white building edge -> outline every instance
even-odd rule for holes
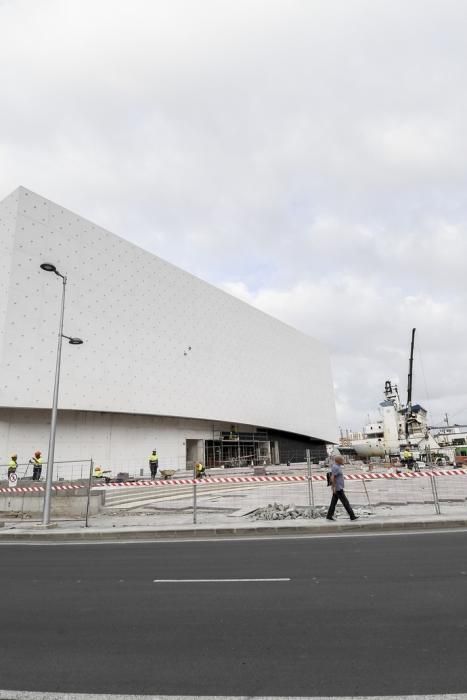
[[[36,449],[41,449],[46,460],[47,454],[61,294],[61,279],[40,269],[40,263],[51,262],[68,277],[64,333],[85,339],[83,346],[63,345],[55,461],[93,459],[107,469],[148,475],[148,454],[157,447],[160,467],[183,469],[199,458],[209,464],[302,461],[308,448],[314,457],[325,456],[325,442],[337,442],[337,427],[329,355],[321,343],[77,215],[20,186],[0,204],[0,464],[6,464],[12,452],[17,452],[19,464],[26,463]]]

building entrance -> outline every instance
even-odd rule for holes
[[[204,441],[201,439],[186,439],[186,469],[193,472],[194,466],[198,461],[204,463]]]

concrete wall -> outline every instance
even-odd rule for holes
[[[71,465],[59,465],[54,469],[56,477],[79,478],[83,469],[86,475],[88,467],[85,461],[92,457],[95,463],[112,470],[115,475],[119,471],[128,471],[132,474],[139,475],[139,470],[143,467],[145,476],[149,476],[148,457],[154,447],[158,450],[160,468],[186,469],[186,441],[212,439],[213,427],[217,430],[230,430],[231,425],[200,420],[138,415],[77,411],[59,411],[55,453],[55,461],[74,460]],[[17,452],[19,463],[26,463],[38,448],[46,459],[50,426],[50,411],[39,409],[0,409],[0,464],[7,465],[9,454]],[[203,459],[202,451],[197,450],[195,459]],[[252,426],[243,426],[244,431],[253,431]],[[5,478],[6,470],[4,465],[0,478]],[[20,477],[24,473],[20,467]]]
[[[0,407],[47,408],[51,406],[61,289],[61,279],[38,268],[42,262],[53,262],[68,278],[64,333],[85,338],[84,346],[63,345],[60,407],[67,410],[195,418],[269,427],[331,441],[337,440],[337,427],[328,351],[318,342],[305,335],[61,207],[21,187],[0,209],[4,257],[1,269],[12,270],[0,282],[7,285],[7,309],[0,307],[0,333],[3,337],[3,353],[0,364]],[[140,429],[128,427],[131,442]],[[11,243],[12,215],[15,219],[14,239]],[[101,440],[100,428],[94,439]]]
[[[76,491],[53,492],[51,511],[52,516],[85,517],[87,501],[87,490],[84,488]],[[27,513],[33,516],[37,516],[42,514],[43,508],[44,494],[38,494],[30,493],[18,494],[0,493],[0,512],[7,513]],[[89,509],[89,515],[94,515],[99,512],[103,504],[103,494],[100,492],[92,492],[91,495]]]

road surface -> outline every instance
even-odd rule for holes
[[[0,547],[0,690],[137,694],[296,696],[433,694],[462,692],[467,689],[466,639],[467,635],[467,532],[410,535],[279,538],[273,539],[50,546],[5,545]]]

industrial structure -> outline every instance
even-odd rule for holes
[[[392,380],[386,380],[384,388],[384,399],[380,404],[380,418],[364,426],[362,434],[349,434],[345,437],[341,434],[339,451],[343,454],[366,459],[374,457],[378,457],[397,462],[404,454],[426,463],[456,463],[456,446],[466,444],[460,425],[450,429],[446,414],[446,428],[429,426],[427,411],[419,404],[412,403],[415,328],[412,329],[407,386],[407,399],[404,405],[401,400],[397,383]]]
[[[329,355],[321,343],[64,208],[22,187],[0,202],[0,463],[5,464],[12,452],[18,453],[20,463],[38,448],[47,456],[60,308],[60,287],[58,278],[39,267],[45,263],[55,266],[68,278],[63,332],[85,340],[79,347],[63,346],[55,460],[94,458],[95,462],[115,471],[147,467],[147,455],[157,447],[160,467],[189,468],[199,459],[209,466],[275,463],[302,460],[308,448],[314,458],[326,457],[326,443],[337,442],[337,428]]]

